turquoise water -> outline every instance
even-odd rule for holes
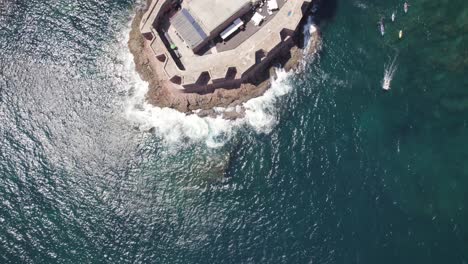
[[[326,1],[322,7],[323,50],[315,60],[311,60],[303,73],[290,75],[287,83],[275,84],[288,93],[269,103],[268,113],[276,125],[258,126],[258,118],[242,124],[215,123],[154,112],[141,116],[127,112],[141,86],[127,66],[131,60],[124,44],[133,10],[140,4],[130,1],[90,1],[11,1],[0,5],[0,139],[0,262],[9,263],[468,263],[468,257],[468,187],[467,79],[468,4],[461,0],[444,1],[412,0],[408,14],[403,14],[402,1]],[[383,92],[381,86],[385,66],[396,56],[397,69],[390,92]],[[386,16],[386,35],[381,38],[377,25],[381,16]],[[395,24],[388,19],[393,11],[397,11]],[[404,39],[398,40],[399,29],[404,30]],[[210,144],[213,134],[217,145]]]

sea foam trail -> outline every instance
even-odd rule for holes
[[[269,133],[277,123],[275,102],[277,102],[278,98],[288,93],[292,88],[288,81],[289,74],[280,68],[277,72],[278,78],[272,82],[272,86],[261,96],[250,100],[243,105],[245,109],[245,117],[234,120],[227,120],[220,117],[215,118],[211,117],[200,117],[196,115],[187,115],[176,110],[168,108],[162,108],[154,106],[146,102],[145,95],[148,90],[148,84],[140,79],[137,75],[133,77],[132,85],[133,89],[133,93],[129,99],[125,112],[127,119],[134,123],[142,131],[146,131],[152,129],[166,142],[172,144],[183,142],[187,139],[191,141],[204,141],[208,147],[221,147],[231,138],[240,127],[245,126],[252,128],[258,133]],[[220,107],[217,111],[224,111]]]
[[[255,129],[259,133],[269,133],[277,123],[276,114],[277,108],[276,103],[280,97],[285,95],[292,90],[292,86],[289,82],[289,78],[291,74],[283,69],[277,69],[276,72],[277,78],[271,82],[271,87],[262,96],[249,100],[243,105],[246,111],[245,120],[249,126]]]
[[[119,60],[123,63],[120,66],[119,77],[125,79],[128,86],[130,96],[129,97],[125,107],[125,117],[137,127],[141,131],[147,131],[152,130],[167,143],[172,144],[186,144],[187,140],[194,142],[205,142],[208,147],[214,148],[223,146],[242,127],[247,127],[251,128],[258,133],[269,133],[277,123],[276,112],[276,103],[280,97],[286,94],[292,90],[289,80],[290,73],[282,69],[277,69],[277,78],[273,80],[270,88],[261,96],[250,100],[243,104],[245,111],[245,116],[236,120],[227,120],[220,117],[215,118],[211,117],[200,117],[196,115],[187,115],[176,110],[168,108],[162,108],[154,106],[146,102],[145,95],[149,89],[148,83],[142,80],[136,72],[133,57],[130,53],[126,52],[121,54]],[[120,50],[128,50],[127,46],[129,30],[126,30],[123,34]],[[223,111],[226,109],[218,108],[217,111]]]
[[[393,79],[393,77],[397,69],[396,61],[397,59],[397,55],[394,57],[390,64],[386,64],[384,68],[384,77],[382,81],[382,87],[384,90],[388,90],[391,89],[391,82]]]

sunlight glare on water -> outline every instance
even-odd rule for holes
[[[1,1],[0,11],[0,263],[464,263],[468,261],[467,222],[468,150],[466,73],[468,69],[464,54],[468,39],[465,34],[468,23],[467,2],[461,0],[445,1],[413,0],[407,14],[402,13],[403,2],[392,2],[324,0],[316,16],[323,38],[323,50],[314,60],[307,60],[301,73],[278,71],[279,77],[265,95],[245,103],[247,117],[235,121],[184,115],[175,111],[150,106],[143,100],[148,86],[137,76],[127,43],[130,21],[135,9],[144,3],[129,0],[107,1]],[[382,69],[397,52],[398,71],[393,75],[390,92],[381,90]],[[386,35],[381,37],[376,24],[383,15],[387,18]],[[406,38],[398,39],[398,30],[404,30]],[[390,23],[389,16],[396,11],[395,23]]]

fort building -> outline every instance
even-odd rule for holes
[[[192,91],[207,88],[235,87],[250,80],[261,71],[265,71],[271,61],[280,53],[288,50],[295,45],[293,38],[303,18],[311,0],[153,0],[141,21],[140,30],[146,41],[148,51],[154,59],[151,65],[158,73],[163,81],[177,88]]]

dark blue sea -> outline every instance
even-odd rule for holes
[[[408,14],[403,13],[403,0],[324,0],[314,18],[322,29],[323,45],[320,54],[305,60],[303,72],[279,72],[279,78],[265,95],[246,104],[247,114],[243,120],[232,121],[183,115],[172,110],[153,107],[144,102],[147,85],[137,76],[127,44],[132,16],[144,3],[131,0],[2,0],[0,6],[0,263],[292,263],[355,264],[434,263],[468,264],[468,2],[464,0],[411,0]],[[382,91],[382,81],[393,60],[395,70],[389,92]],[[377,23],[385,16],[386,34],[381,37]],[[390,20],[391,12],[397,13],[395,23]],[[403,39],[398,38],[399,29],[403,31]]]

